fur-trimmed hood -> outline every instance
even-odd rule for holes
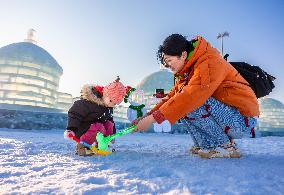
[[[105,105],[103,101],[102,97],[100,97],[100,93],[94,88],[93,87],[94,85],[87,84],[83,86],[81,90],[81,98],[88,101],[95,103],[102,106],[106,106]]]

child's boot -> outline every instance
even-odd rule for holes
[[[76,146],[76,154],[80,156],[90,156],[94,155],[93,151],[92,151],[89,149],[83,146],[82,144],[78,143]]]

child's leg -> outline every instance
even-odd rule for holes
[[[108,136],[113,134],[114,123],[110,121],[108,121],[104,123],[104,125],[105,131],[104,136]]]
[[[106,130],[106,134],[105,132],[104,136],[108,136],[113,134],[114,132],[113,131],[114,127],[114,123],[110,121],[108,121],[104,123],[104,126]],[[115,139],[114,138],[111,142],[113,145],[115,143]]]
[[[101,133],[105,134],[105,130],[106,132],[104,125],[100,123],[93,123],[95,124],[91,124],[91,125],[87,132],[80,137],[80,141],[83,141],[89,144],[97,143],[96,142],[96,138],[97,132],[103,132]]]

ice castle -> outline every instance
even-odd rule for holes
[[[70,94],[58,91],[59,81],[63,71],[62,67],[58,63],[45,49],[37,45],[35,34],[35,30],[30,29],[24,42],[13,43],[0,48],[0,108],[8,109],[25,110],[52,112],[59,112],[66,111],[72,103],[72,95]]]
[[[259,100],[260,110],[261,114],[260,114],[257,126],[257,128],[261,133],[264,136],[276,135],[277,136],[284,136],[284,104],[277,100],[272,98],[271,98],[266,97]]]

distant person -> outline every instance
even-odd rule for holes
[[[126,92],[125,88],[118,78],[117,80],[104,87],[96,85],[84,85],[81,91],[81,96],[80,100],[75,101],[71,108],[69,109],[68,114],[68,122],[66,130],[68,133],[72,133],[79,139],[89,144],[96,144],[97,146],[96,137],[97,133],[100,132],[105,136],[111,135],[117,132],[113,121],[113,107],[116,105],[121,103],[124,97]],[[80,144],[77,144],[76,149],[76,154],[83,156],[92,155],[92,151]]]
[[[154,128],[154,131],[158,133],[170,133],[171,131],[171,123],[170,125],[169,121],[166,120],[161,123],[159,125],[157,122],[153,124]],[[153,94],[154,98],[155,96],[154,100],[155,100],[154,104],[157,104],[162,101],[162,98],[166,97],[167,94],[164,93],[164,89],[156,89],[156,94]]]
[[[203,158],[224,157],[238,158],[242,155],[234,143],[233,139],[241,138],[247,132],[254,128],[256,124],[256,117],[259,116],[259,106],[256,96],[246,80],[239,74],[235,68],[223,59],[219,52],[214,48],[202,37],[198,37],[190,41],[180,34],[172,34],[164,40],[163,44],[159,48],[157,55],[158,58],[165,67],[171,69],[176,79],[175,85],[167,96],[146,115],[133,122],[137,124],[136,131],[145,131],[155,122],[161,123],[166,120],[173,124],[180,119],[186,125],[195,145],[190,150],[191,153],[196,154]]]

